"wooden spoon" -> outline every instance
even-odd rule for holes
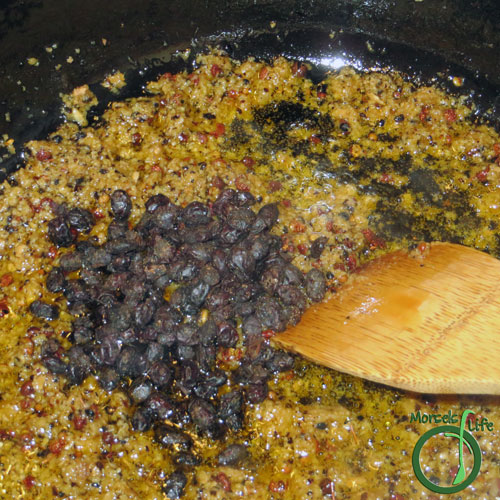
[[[387,385],[418,392],[433,393],[478,394],[500,395],[500,261],[482,252],[460,245],[445,243],[432,243],[425,255],[417,257],[401,251],[388,254],[372,261],[362,268],[350,284],[345,286],[329,301],[310,307],[299,324],[274,338],[280,346],[333,369]]]

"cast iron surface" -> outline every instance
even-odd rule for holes
[[[0,135],[7,134],[15,140],[18,155],[10,158],[0,149],[0,182],[22,162],[22,144],[29,139],[43,137],[60,122],[60,93],[68,92],[78,85],[98,82],[113,69],[127,70],[128,84],[118,98],[139,95],[145,81],[166,70],[177,70],[189,63],[169,56],[178,49],[193,45],[195,53],[208,43],[220,44],[232,55],[239,57],[250,55],[266,58],[279,54],[319,64],[312,76],[320,80],[322,72],[341,58],[362,67],[393,66],[426,82],[441,71],[444,86],[452,75],[465,76],[465,85],[460,91],[470,95],[497,125],[500,105],[500,3],[496,0],[283,0],[186,0],[173,2],[156,0],[88,0],[84,2],[69,2],[65,0],[4,0],[0,5]],[[94,89],[99,92],[100,106],[92,111],[98,115],[113,97],[95,84]],[[28,65],[27,60],[33,56],[39,60],[39,66]],[[50,53],[46,49],[55,45]]]

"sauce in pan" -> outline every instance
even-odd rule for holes
[[[31,154],[26,166],[0,188],[0,498],[163,499],[162,485],[175,468],[171,453],[153,439],[153,432],[133,432],[130,423],[134,408],[125,392],[105,392],[93,376],[77,387],[50,373],[40,361],[41,349],[47,338],[56,338],[67,347],[71,318],[58,296],[45,290],[45,276],[67,250],[55,246],[46,235],[55,203],[89,209],[97,221],[90,234],[104,243],[111,218],[109,197],[117,188],[127,191],[133,202],[131,222],[136,224],[149,197],[161,192],[179,205],[215,199],[224,187],[250,192],[259,200],[255,208],[275,201],[279,206],[279,221],[271,231],[282,239],[282,249],[303,272],[316,268],[325,273],[330,293],[335,293],[359,264],[382,252],[435,240],[459,242],[500,256],[500,137],[490,126],[473,123],[464,100],[430,87],[415,87],[396,72],[358,72],[348,67],[330,74],[317,86],[307,78],[307,65],[279,58],[268,64],[251,60],[237,62],[215,52],[201,57],[194,73],[166,74],[148,85],[147,96],[111,104],[99,126],[81,126],[69,121],[47,140],[28,143]],[[412,421],[411,414],[459,414],[468,408],[494,425],[472,432],[482,451],[482,470],[471,486],[451,498],[493,498],[500,495],[500,469],[498,461],[500,414],[497,398],[419,396],[379,386],[296,359],[294,369],[273,376],[266,401],[246,407],[244,431],[228,434],[222,442],[193,434],[196,450],[204,461],[189,472],[184,498],[389,499],[440,498],[420,484],[412,471],[413,446],[432,424]],[[457,472],[458,450],[452,438],[435,437],[422,449],[421,459],[432,482],[448,486]],[[218,466],[216,456],[230,443],[244,443],[250,455],[237,466]],[[47,322],[31,316],[27,307],[38,298],[61,305],[60,318]],[[83,122],[85,106],[94,98],[82,87],[67,103],[70,118]],[[238,352],[227,350],[225,362],[238,364]],[[464,466],[472,468],[471,456],[464,452]]]

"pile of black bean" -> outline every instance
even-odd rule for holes
[[[114,219],[108,227],[107,241],[100,246],[91,238],[79,239],[78,234],[89,232],[95,223],[93,214],[80,208],[59,207],[59,213],[48,225],[49,239],[60,247],[76,246],[63,256],[47,276],[46,284],[48,291],[65,295],[69,313],[74,316],[70,338],[74,345],[61,355],[61,345],[51,338],[42,349],[43,362],[52,373],[64,375],[72,384],[80,384],[88,375],[95,374],[104,389],[125,388],[136,408],[132,423],[135,430],[146,431],[153,427],[158,443],[175,451],[174,461],[183,467],[200,463],[192,449],[193,441],[183,430],[186,426],[200,434],[217,439],[243,428],[245,403],[260,403],[268,396],[268,381],[274,373],[293,369],[294,359],[290,354],[271,348],[267,337],[299,321],[309,302],[322,300],[326,290],[325,277],[316,268],[304,275],[281,250],[281,239],[269,231],[277,222],[279,214],[276,204],[264,205],[256,214],[251,207],[257,202],[251,193],[225,189],[213,203],[193,202],[182,208],[160,193],[147,200],[145,213],[134,228],[128,223],[132,205],[127,192],[119,190],[111,195],[111,209]],[[233,445],[220,453],[219,464],[234,464],[243,459],[246,453],[242,445]],[[34,315],[50,320],[58,316],[58,307],[38,300],[29,307]],[[217,360],[229,348],[241,348],[241,359],[237,368],[228,368]],[[185,483],[181,470],[166,483],[166,492],[173,498],[180,496]]]

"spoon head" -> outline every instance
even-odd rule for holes
[[[350,374],[398,388],[427,393],[500,394],[500,295],[496,289],[500,275],[500,261],[484,253],[459,245],[444,243],[432,243],[424,255],[414,256],[402,251],[388,254],[367,264],[354,279],[330,300],[310,308],[304,315],[300,324],[273,338],[281,347],[300,354],[318,363]]]

